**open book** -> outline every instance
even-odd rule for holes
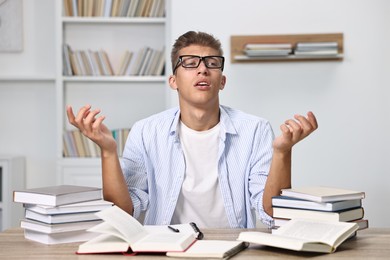
[[[275,247],[298,251],[307,251],[327,253],[331,253],[335,251],[339,245],[356,232],[358,228],[357,223],[323,221],[304,219],[292,219],[271,234],[262,232],[241,232],[237,240],[252,243]]]
[[[111,253],[120,252],[124,253],[128,252],[132,253],[143,252],[163,252],[176,251],[180,252],[185,250],[191,246],[196,240],[196,235],[194,229],[188,224],[183,224],[168,226],[144,226],[130,215],[116,206],[114,206],[96,213],[103,221],[103,222],[89,229],[87,231],[102,233],[98,236],[80,245],[76,253],[78,254]]]

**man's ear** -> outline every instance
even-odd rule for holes
[[[220,86],[220,90],[223,90],[225,86],[226,82],[226,76],[222,75]]]
[[[176,90],[178,89],[176,82],[176,78],[175,75],[170,75],[169,80],[169,84],[171,88],[171,89]]]

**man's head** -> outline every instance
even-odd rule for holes
[[[174,73],[180,61],[179,60],[180,52],[182,49],[192,45],[196,45],[205,47],[209,47],[217,51],[217,55],[222,56],[223,52],[220,41],[210,34],[203,32],[189,31],[179,37],[175,42],[172,48],[171,55],[172,71]],[[222,69],[223,71],[223,66]]]
[[[178,92],[180,107],[182,112],[195,107],[215,111],[219,111],[219,91],[223,89],[226,83],[226,77],[223,75],[224,59],[220,41],[209,34],[201,32],[196,32],[190,31],[179,37],[173,46],[172,55],[173,74],[169,78],[169,83],[170,87]]]

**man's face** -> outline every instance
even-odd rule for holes
[[[169,81],[171,88],[178,90],[180,104],[183,105],[195,106],[201,108],[206,108],[210,106],[219,106],[219,99],[218,94],[220,90],[224,88],[226,80],[225,76],[222,73],[221,69],[207,68],[203,60],[197,68],[185,68],[179,65],[175,71],[175,75],[171,76]],[[218,56],[218,52],[210,47],[207,47],[195,45],[191,45],[181,50],[179,55],[194,55],[203,57],[206,56]]]

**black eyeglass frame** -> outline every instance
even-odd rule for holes
[[[173,70],[173,75],[177,69],[180,65],[185,68],[198,68],[201,62],[203,61],[207,69],[221,69],[222,72],[224,68],[224,65],[225,59],[223,56],[215,55],[204,56],[190,55],[182,55],[180,56],[179,56],[178,60]],[[199,58],[199,63],[196,65],[198,66],[183,66],[183,64],[182,62],[184,57],[194,57]],[[219,58],[222,60],[221,65],[220,67],[209,67],[205,61],[206,58]]]

